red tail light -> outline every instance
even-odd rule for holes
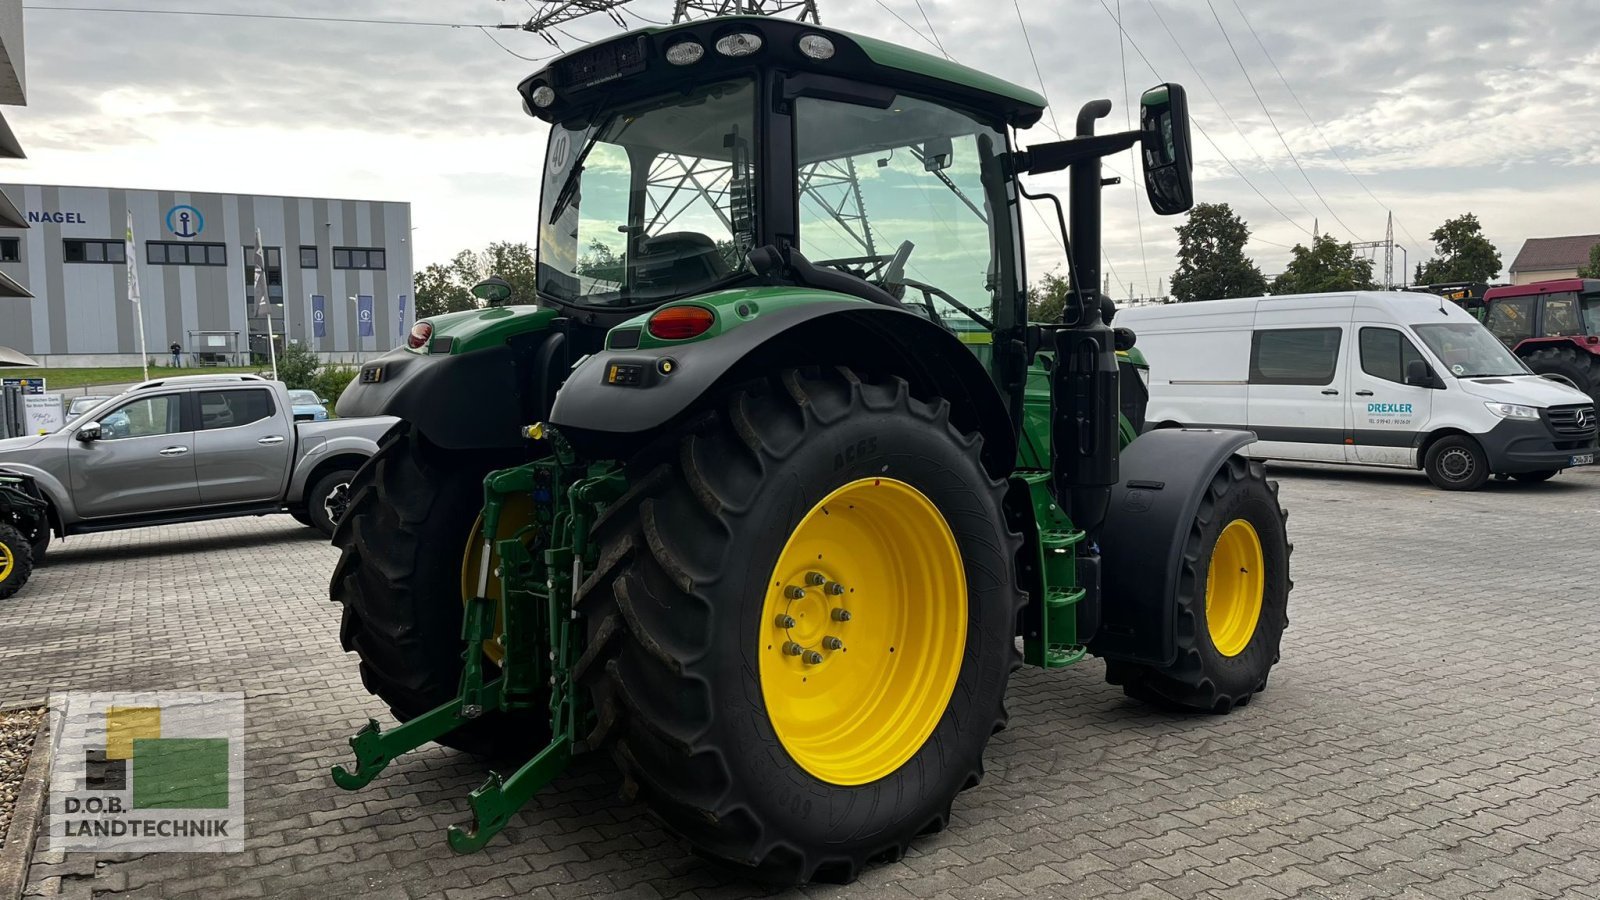
[[[433,329],[430,323],[425,321],[415,323],[409,334],[407,342],[409,349],[420,349],[427,344],[433,334]]]
[[[715,316],[711,310],[697,306],[678,306],[663,308],[652,315],[647,326],[650,334],[657,338],[667,340],[679,340],[696,337],[704,333],[714,324]]]

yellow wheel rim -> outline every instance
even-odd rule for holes
[[[460,579],[463,606],[475,595],[482,552],[483,517],[480,513],[467,540],[463,556]],[[531,496],[510,495],[505,501],[497,528],[496,541],[509,538],[533,522],[534,506]],[[504,650],[497,638],[503,631],[503,618],[499,610],[501,594],[499,581],[491,575],[487,592],[488,598],[495,602],[496,614],[494,637],[482,642],[485,655],[498,664],[503,660]],[[491,551],[490,567],[492,571],[500,562],[498,554]]]
[[[10,547],[4,543],[0,541],[0,582],[7,580],[10,576],[15,567],[15,557]]]
[[[1223,530],[1218,538],[1209,563],[1205,600],[1207,625],[1211,640],[1217,651],[1225,657],[1236,656],[1246,648],[1255,632],[1263,605],[1264,587],[1264,555],[1259,537],[1253,526],[1245,519],[1233,519]]]
[[[940,720],[958,679],[966,641],[968,608],[963,564],[951,530],[938,509],[913,486],[891,478],[867,478],[842,485],[813,507],[795,528],[779,556],[769,580],[757,635],[761,688],[770,721],[782,746],[800,767],[822,781],[838,785],[863,785],[892,773],[920,750]]]

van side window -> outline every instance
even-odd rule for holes
[[[1250,384],[1328,385],[1332,382],[1336,369],[1342,333],[1341,327],[1325,328],[1279,329],[1253,332],[1249,377]]]
[[[1389,328],[1373,327],[1360,328],[1359,345],[1362,371],[1377,378],[1404,384],[1404,376],[1408,362],[1424,359],[1416,348],[1401,332]]]
[[[1484,323],[1486,328],[1497,338],[1508,346],[1512,346],[1524,339],[1533,337],[1533,297],[1520,297],[1497,300],[1492,303]]]

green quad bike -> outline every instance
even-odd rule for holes
[[[888,43],[780,19],[734,17],[631,33],[563,56],[519,85],[527,110],[551,128],[542,171],[536,305],[513,305],[504,281],[479,285],[486,308],[418,321],[405,347],[364,365],[338,403],[341,416],[392,414],[403,419],[355,478],[331,589],[364,681],[402,724],[369,723],[350,740],[358,764],[332,773],[341,788],[361,788],[398,755],[428,742],[526,761],[471,793],[472,822],[447,832],[455,851],[477,850],[578,753],[606,751],[621,770],[624,788],[701,853],[779,882],[851,881],[869,861],[899,858],[916,835],[944,827],[957,794],[981,780],[985,744],[1006,722],[1006,682],[1017,665],[1064,667],[1093,653],[1130,696],[1173,707],[1223,714],[1264,688],[1286,624],[1290,548],[1275,485],[1239,453],[1247,433],[1168,429],[1139,436],[1119,411],[1118,353],[1134,336],[1104,323],[1093,287],[1098,281],[1101,157],[1139,146],[1155,210],[1174,215],[1193,203],[1185,93],[1165,84],[1142,95],[1137,131],[1095,136],[1109,101],[1085,105],[1073,139],[1019,148],[1011,132],[1038,122],[1045,102],[1036,92]],[[1023,175],[1069,169],[1073,295],[1060,322],[1027,322],[1022,225]]]
[[[0,470],[0,601],[12,597],[26,584],[33,570],[42,560],[50,535],[47,513],[47,504],[31,477]]]

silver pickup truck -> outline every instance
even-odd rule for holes
[[[397,421],[390,416],[296,423],[284,384],[249,375],[195,375],[151,380],[98,404],[54,433],[0,440],[0,468],[32,476],[49,503],[50,531],[59,536],[209,519],[285,512],[330,535],[341,512],[350,476],[376,451],[378,439]],[[36,561],[44,548],[35,545]]]

